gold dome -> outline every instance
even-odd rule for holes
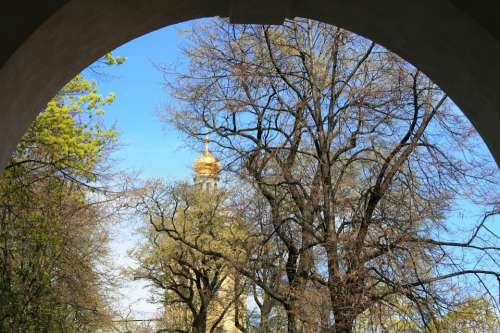
[[[215,175],[219,173],[221,166],[219,160],[209,151],[208,146],[208,136],[205,139],[205,150],[201,155],[197,157],[193,164],[193,168],[197,175]]]

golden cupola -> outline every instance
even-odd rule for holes
[[[209,137],[208,139],[208,135],[205,139],[205,147],[204,151],[201,155],[197,157],[193,164],[194,172],[195,170],[196,175],[201,176],[217,176],[221,168],[221,165],[219,161],[210,151],[208,147]]]

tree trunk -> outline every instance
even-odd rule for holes
[[[297,333],[297,326],[296,321],[295,308],[293,305],[289,304],[286,307],[285,305],[285,309],[287,313],[287,333]]]
[[[271,311],[273,307],[273,301],[269,295],[268,294],[264,294],[262,305],[260,309],[260,318],[259,333],[266,333],[270,332],[270,327],[269,319]]]
[[[193,318],[192,330],[190,331],[193,333],[206,333],[207,315],[207,308],[203,306],[200,309],[199,313]]]
[[[341,313],[335,313],[335,323],[333,327],[332,328],[331,333],[352,333],[353,331],[354,322],[355,318],[350,315],[346,315]]]

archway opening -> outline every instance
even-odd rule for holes
[[[202,133],[197,133],[197,135],[198,135]],[[222,143],[220,140],[219,143]],[[214,128],[211,129],[214,130]],[[375,193],[377,193],[376,190]],[[272,165],[271,168],[272,170]],[[212,132],[212,134],[213,134],[213,133]],[[351,132],[351,134],[352,134],[352,133]],[[390,157],[390,154],[389,155]],[[379,271],[379,273],[380,273],[380,272]]]

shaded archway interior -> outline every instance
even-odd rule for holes
[[[105,53],[132,39],[159,28],[191,19],[216,16],[230,17],[234,23],[280,23],[286,17],[299,16],[319,20],[345,28],[375,41],[398,54],[426,73],[447,92],[472,122],[483,138],[498,163],[500,159],[500,136],[498,130],[500,119],[500,19],[495,1],[485,1],[482,7],[455,0],[382,0],[378,1],[366,0],[349,1],[335,0],[159,0],[104,0],[100,1],[78,0],[51,0],[42,5],[31,5],[33,10],[17,15],[21,5],[11,5],[10,11],[5,12],[8,17],[0,27],[0,37],[6,41],[6,46],[0,53],[0,137],[1,144],[0,161],[3,165],[25,130],[51,97],[73,76]],[[17,23],[17,30],[12,30],[12,24]]]

